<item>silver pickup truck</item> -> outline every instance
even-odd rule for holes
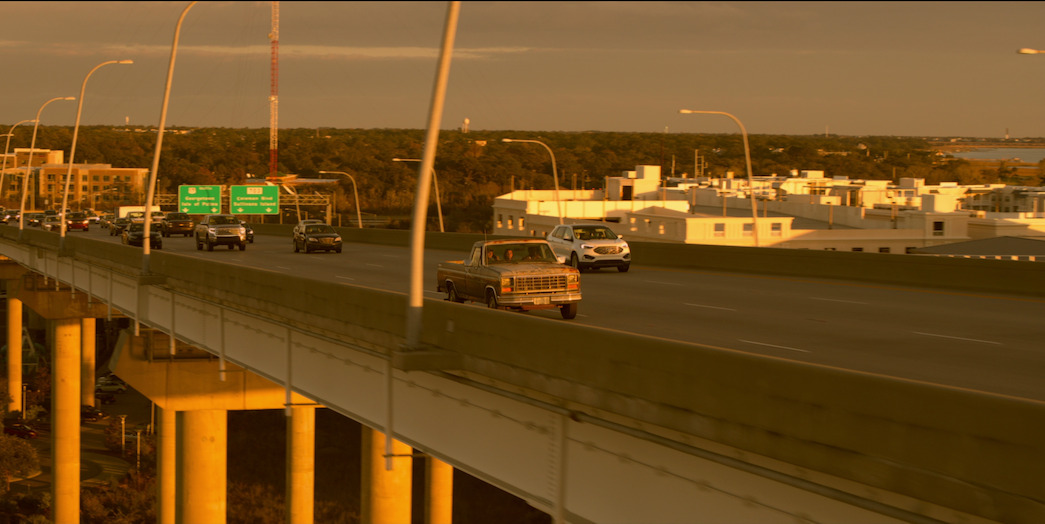
[[[437,270],[437,290],[446,293],[449,301],[461,303],[467,300],[486,303],[490,308],[525,310],[558,308],[564,319],[575,319],[581,296],[579,271],[562,263],[553,253],[547,241],[540,239],[476,241],[465,260],[441,262]]]

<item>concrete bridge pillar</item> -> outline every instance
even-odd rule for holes
[[[312,524],[314,520],[315,451],[315,406],[296,406],[291,408],[290,416],[287,422],[287,465],[286,470],[287,510],[287,524]]]
[[[176,410],[157,407],[157,467],[157,524],[175,524],[176,476]]]
[[[22,319],[22,304],[21,300],[9,296],[7,300],[7,373],[9,389],[9,393],[11,400],[8,406],[8,412],[22,411],[22,398],[23,392],[21,386],[23,382],[22,369],[22,332],[23,328]]]
[[[53,465],[52,497],[54,522],[79,522],[80,478],[80,358],[81,342],[80,323],[78,319],[50,320],[52,375],[52,434],[51,438]]]
[[[453,467],[437,458],[429,456],[426,466],[425,501],[425,524],[452,524]]]
[[[177,473],[175,522],[179,524],[224,524],[227,517],[227,457],[226,453],[227,435],[227,411],[219,409],[204,409],[191,411],[178,411],[175,424],[177,434],[176,455]]]
[[[81,338],[81,388],[80,392],[81,404],[96,406],[95,392],[96,382],[96,318],[80,318]]]
[[[391,470],[386,470],[385,443],[385,436],[382,432],[363,426],[362,445],[362,474],[361,521],[365,524],[407,524],[411,523],[412,493],[412,448],[401,442],[393,441]]]

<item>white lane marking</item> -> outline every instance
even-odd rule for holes
[[[736,309],[732,308],[714,306],[701,304],[685,303],[683,304],[687,306],[698,307],[702,308],[715,309],[729,311],[737,311]]]
[[[681,286],[684,284],[674,282],[670,282],[656,281],[646,280],[645,282],[654,284],[658,284],[676,286]]]
[[[844,303],[862,305],[867,305],[867,302],[854,301],[846,300],[834,299],[815,297],[809,297],[810,299],[815,300]]]
[[[353,281],[355,280],[354,278],[345,276],[335,275],[335,278]]]
[[[739,339],[741,340],[738,341],[742,342],[757,345],[787,350],[806,353],[810,353],[812,351],[802,349],[776,345],[772,344],[758,342]]]
[[[1001,345],[1001,343],[995,341],[983,340],[961,337],[938,334],[927,333],[919,332],[913,332],[914,334],[926,336],[936,337],[943,338],[966,341],[988,344],[997,345]]]

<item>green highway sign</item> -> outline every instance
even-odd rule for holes
[[[234,214],[257,214],[266,215],[279,213],[279,187],[274,185],[248,185],[244,186],[230,186],[230,212]]]
[[[205,186],[189,186],[181,185],[179,189],[178,209],[182,212],[192,214],[209,214],[221,212],[221,186],[217,185]]]

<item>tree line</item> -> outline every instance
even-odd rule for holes
[[[553,189],[552,157],[538,144],[501,142],[505,138],[542,141],[553,151],[561,189],[602,189],[605,177],[616,176],[639,165],[661,165],[663,176],[693,176],[699,160],[706,176],[719,177],[730,171],[742,177],[746,172],[743,142],[738,134],[603,132],[462,131],[442,130],[434,164],[447,231],[480,232],[491,228],[493,198],[515,189]],[[794,135],[749,135],[753,175],[786,175],[793,170],[823,170],[828,177],[843,176],[851,179],[894,180],[904,177],[924,178],[929,185],[946,181],[971,184],[1003,182],[1024,185],[1040,185],[1042,178],[1017,177],[1012,169],[981,169],[961,160],[939,156],[927,138],[907,137]],[[280,129],[277,174],[321,179],[320,171],[344,171],[356,178],[361,211],[377,215],[409,216],[413,207],[419,162],[393,162],[393,158],[422,158],[425,133],[422,129],[298,129]],[[178,185],[234,185],[269,175],[269,129],[171,128],[163,141],[158,173],[157,192],[176,193]],[[75,162],[109,164],[115,167],[151,167],[155,153],[156,129],[141,130],[117,126],[80,126]],[[38,129],[37,148],[69,150],[73,127],[43,126]],[[335,208],[349,217],[354,216],[354,198],[350,181],[342,176],[335,194]],[[11,147],[26,147],[29,141],[28,130],[17,130]]]

